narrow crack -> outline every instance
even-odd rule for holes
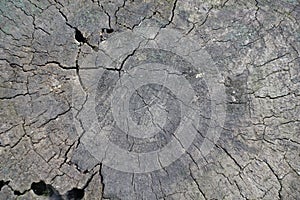
[[[167,28],[167,26],[169,26],[173,21],[175,14],[175,8],[176,10],[178,0],[175,0],[173,4],[173,5],[170,18],[168,23],[164,24],[166,25],[161,26],[161,28]]]
[[[106,198],[104,196],[104,191],[105,187],[103,174],[102,173],[103,169],[103,165],[104,164],[100,163],[99,173],[100,179],[100,183],[101,181],[102,186],[101,190],[102,198]]]
[[[59,12],[61,15],[65,20],[66,25],[71,28],[75,31],[75,40],[81,44],[86,44],[90,47],[95,51],[97,52],[98,51],[98,47],[90,44],[87,39],[78,28],[73,26],[69,23],[67,18],[65,14],[59,9]]]
[[[203,191],[200,186],[193,174],[191,168],[190,171],[190,176],[193,180],[195,184],[196,184],[199,191],[204,198],[206,200],[208,199]]]
[[[266,164],[270,170],[274,175],[276,178],[278,182],[280,187],[278,191],[278,196],[280,200],[281,200],[283,199],[281,194],[283,187],[281,180],[282,180],[275,172],[274,170],[269,163],[265,160],[262,162],[266,163]]]

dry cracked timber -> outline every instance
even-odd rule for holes
[[[163,199],[167,200],[204,199],[300,199],[300,2],[296,0],[102,0],[95,1],[35,0],[1,0],[0,5],[0,63],[1,69],[0,102],[0,155],[0,199],[81,199],[142,200]]]

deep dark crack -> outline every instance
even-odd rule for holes
[[[87,41],[87,40],[80,31],[76,28],[75,29],[75,38],[78,42],[82,43],[86,43]]]
[[[18,1],[9,0],[0,2],[0,167],[0,199],[34,199],[39,198],[63,200],[74,199],[120,199],[124,200],[145,199],[298,199],[300,195],[299,157],[300,139],[300,106],[299,29],[300,9],[299,2],[294,0],[271,1],[253,0],[182,0],[140,0],[44,1],[26,0]]]

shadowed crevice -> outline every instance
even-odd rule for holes
[[[61,195],[54,187],[48,184],[47,184],[42,180],[38,182],[34,182],[31,184],[31,188],[36,195],[40,196],[44,196],[48,197],[53,200],[64,200],[62,199],[71,200],[79,200],[83,198],[84,196],[84,189],[74,188],[66,192],[66,194]]]
[[[9,184],[10,181],[8,181],[0,180],[0,192],[3,186],[4,188],[4,186]]]
[[[80,31],[76,28],[75,29],[75,38],[78,42],[82,43],[80,42],[85,43],[87,42],[87,40]]]

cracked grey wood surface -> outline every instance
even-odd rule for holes
[[[1,72],[0,103],[1,107],[0,116],[0,199],[153,199],[300,199],[300,109],[300,25],[300,3],[296,0],[240,0],[157,0],[121,0],[75,1],[53,0],[2,0],[0,4],[0,60]],[[107,57],[113,57],[116,47],[112,46],[110,56],[101,51],[101,46],[115,36],[127,31],[134,33],[139,27],[158,26],[160,31],[174,29],[187,36],[196,36],[198,44],[208,52],[223,77],[226,91],[226,120],[219,138],[210,154],[195,161],[201,152],[197,151],[198,142],[206,136],[200,134],[189,151],[173,163],[163,169],[147,173],[131,173],[119,171],[104,165],[87,151],[81,139],[85,131],[79,132],[74,123],[78,118],[90,114],[81,112],[89,92],[80,80],[93,77],[93,70],[87,73],[85,60],[89,55],[97,54],[100,63]],[[112,140],[121,147],[130,151],[142,152],[161,147],[168,142],[168,137],[158,145],[149,145],[149,141],[134,140],[134,146],[126,136],[115,134]],[[136,123],[147,121],[146,111],[139,113],[137,107],[150,100],[139,95],[155,94],[155,86],[140,91],[132,97],[133,105],[130,110],[136,114]],[[143,52],[138,47],[127,54],[120,68],[101,68],[108,74],[122,75],[127,67],[138,61]],[[83,102],[82,106],[73,106],[74,92],[78,89],[84,91],[85,96],[78,100]],[[108,122],[113,120],[98,107],[97,114]],[[98,93],[99,103],[106,102],[106,93]],[[172,122],[176,121],[176,110],[170,110]],[[43,188],[42,195],[37,195],[36,183]],[[166,89],[163,94],[173,96]],[[106,84],[103,91],[113,86]],[[190,46],[182,46],[182,52]],[[169,102],[162,97],[161,102]]]

